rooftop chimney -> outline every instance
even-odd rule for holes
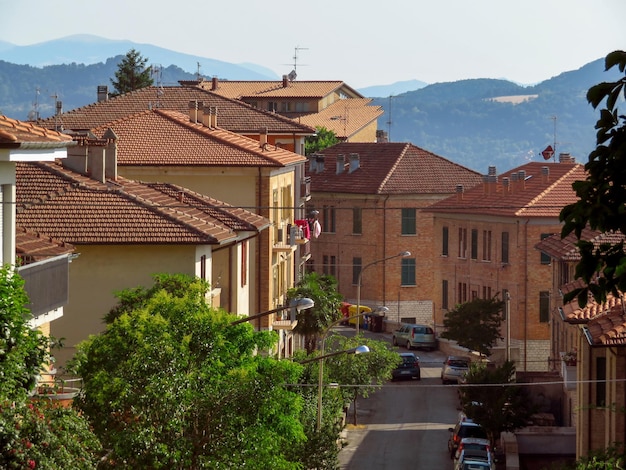
[[[191,123],[197,123],[198,121],[198,101],[196,100],[190,100],[188,104],[189,114],[189,118]]]
[[[207,105],[203,105],[201,111],[201,120],[202,124],[206,127],[211,127],[211,111],[212,113],[211,107]]]
[[[518,178],[519,184],[522,189],[525,189],[526,173],[526,171],[524,170],[519,170],[518,173]]]
[[[282,87],[284,88],[288,87],[289,83],[289,80],[287,75],[283,75],[282,78]]]
[[[336,174],[340,174],[344,172],[345,160],[345,155],[341,154],[336,156]]]
[[[496,166],[489,166],[488,169],[488,175],[491,176],[496,176]]]
[[[542,181],[543,183],[547,183],[549,180],[549,167],[547,166],[543,166],[541,169]]]
[[[101,85],[97,87],[97,101],[99,102],[108,100],[108,86],[106,85]]]
[[[360,157],[358,153],[351,153],[349,157],[350,161],[349,162],[349,173],[351,173],[355,171],[360,168]]]
[[[506,194],[508,194],[510,190],[510,181],[508,177],[506,177],[502,178],[503,193]]]
[[[457,200],[459,201],[463,200],[464,187],[462,184],[458,184],[456,187]]]
[[[264,149],[265,149],[266,146],[268,142],[268,129],[269,128],[265,127],[259,130],[260,140],[260,147]]]
[[[211,89],[213,91],[217,90],[218,86],[218,78],[217,76],[213,76],[212,78],[212,82]]]
[[[566,163],[571,164],[575,163],[575,159],[568,153],[560,153],[559,156],[559,163]]]

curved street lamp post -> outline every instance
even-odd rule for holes
[[[263,312],[256,314],[247,316],[239,319],[230,323],[229,327],[230,326],[246,322],[266,316],[275,313],[291,308],[295,308],[295,314],[291,318],[291,323],[297,323],[295,315],[303,310],[305,310],[313,307],[315,304],[313,300],[305,297],[305,298],[294,299],[287,305]]]
[[[360,314],[360,307],[362,276],[364,271],[369,267],[382,262],[399,257],[407,257],[412,254],[408,251],[404,251],[395,255],[380,259],[367,264],[360,270],[357,283],[357,313]],[[360,321],[356,321],[356,334],[359,335],[359,325]]]

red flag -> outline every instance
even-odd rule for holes
[[[552,146],[548,145],[545,150],[541,152],[542,155],[545,160],[548,160],[553,157],[554,153]]]

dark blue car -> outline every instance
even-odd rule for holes
[[[414,379],[421,380],[421,374],[419,362],[419,358],[413,353],[400,353],[400,357],[402,358],[402,362],[392,371],[392,380],[410,379]]]

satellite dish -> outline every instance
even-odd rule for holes
[[[288,77],[289,81],[294,81],[296,79],[297,75],[296,71],[294,70],[293,70],[288,74],[287,79]]]

